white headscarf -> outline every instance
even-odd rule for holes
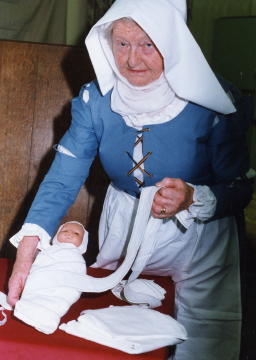
[[[111,109],[115,112],[119,113],[124,119],[127,125],[135,127],[140,127],[146,124],[153,124],[165,122],[176,116],[185,106],[187,102],[177,98],[174,92],[171,88],[163,74],[156,80],[144,86],[134,86],[123,76],[121,74],[116,65],[112,50],[111,41],[111,27],[109,23],[101,26],[99,39],[106,58],[108,59],[110,65],[113,70],[115,78],[113,89],[111,96]]]
[[[52,244],[63,244],[63,243],[58,241],[57,238],[58,233],[59,233],[63,226],[67,224],[72,223],[80,225],[83,229],[84,230],[83,239],[80,245],[80,246],[77,247],[80,253],[83,254],[85,253],[87,249],[88,239],[88,233],[85,229],[83,225],[79,222],[75,221],[68,221],[60,226],[57,231],[53,239],[52,240]]]
[[[86,44],[99,84],[103,96],[114,87],[114,93],[117,89],[117,86],[123,86],[121,77],[116,71],[113,59],[113,53],[109,56],[106,44],[108,42],[106,34],[110,24],[114,21],[124,17],[128,17],[134,20],[147,34],[155,44],[162,55],[164,60],[164,76],[162,79],[166,79],[169,86],[170,95],[174,92],[176,97],[195,103],[220,113],[227,114],[237,111],[231,101],[221,86],[207,62],[198,45],[186,25],[186,0],[116,0],[115,2],[102,18],[94,25],[86,39]],[[143,91],[143,87],[133,87],[135,91],[139,90]],[[162,104],[159,104],[157,110],[162,110]],[[126,88],[131,85],[124,82]],[[163,105],[165,109],[171,103]],[[161,81],[161,78],[155,81]],[[153,95],[152,99],[156,99]]]

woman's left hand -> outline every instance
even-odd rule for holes
[[[161,189],[156,193],[153,201],[151,213],[156,218],[168,218],[174,215],[182,210],[187,209],[193,202],[193,197],[194,189],[181,179],[171,178],[165,178],[155,185],[157,186],[161,186]]]

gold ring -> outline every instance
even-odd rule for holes
[[[165,215],[166,213],[166,208],[162,208],[160,211],[160,215]]]

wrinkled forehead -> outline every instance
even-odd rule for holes
[[[111,25],[110,30],[110,34],[112,38],[115,37],[123,37],[123,38],[132,36],[138,38],[149,40],[151,40],[150,36],[145,32],[143,28],[132,19],[130,18],[125,17],[114,21]]]

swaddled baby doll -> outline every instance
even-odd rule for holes
[[[34,327],[38,330],[46,334],[51,334],[57,329],[61,317],[69,310],[70,306],[80,298],[81,293],[72,282],[76,274],[86,274],[86,264],[82,254],[87,250],[88,234],[82,224],[72,221],[61,225],[52,241],[52,245],[38,254],[33,264],[26,282],[21,298],[16,304],[14,314],[17,318]]]

